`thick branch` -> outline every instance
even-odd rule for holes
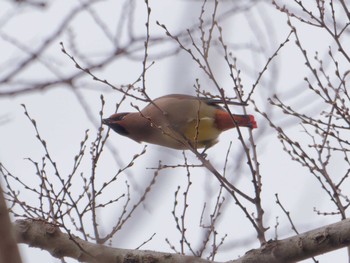
[[[350,218],[342,221],[329,225],[306,232],[302,234],[281,240],[267,242],[263,247],[249,251],[241,259],[232,261],[232,263],[251,263],[256,262],[265,263],[295,262],[303,260],[341,248],[347,247],[350,243]]]
[[[103,263],[134,262],[160,262],[164,263],[189,262],[195,263],[214,262],[190,256],[150,251],[120,249],[91,243],[80,239],[69,235],[60,231],[58,227],[39,220],[28,220],[17,220],[15,224],[19,244],[23,243],[46,250],[54,256],[59,258],[66,257],[71,257],[83,262]],[[277,241],[270,241],[260,248],[248,251],[244,256],[237,260],[230,261],[230,263],[264,263],[293,262],[302,260],[350,245],[350,218],[336,223],[285,239]]]
[[[58,258],[69,257],[76,259],[81,262],[98,263],[125,263],[132,262],[134,263],[141,262],[175,263],[179,262],[198,263],[213,262],[196,257],[188,256],[184,256],[176,254],[164,253],[152,251],[148,251],[125,249],[114,248],[88,242],[74,236],[62,232],[57,226],[38,220],[27,219],[25,220],[18,220],[15,222],[15,226],[17,234],[18,242],[27,244],[33,247],[37,247],[47,251],[53,256]]]
[[[18,248],[16,243],[15,236],[10,219],[8,211],[2,190],[0,186],[0,263],[22,263],[20,256]]]

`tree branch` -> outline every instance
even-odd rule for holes
[[[0,242],[0,263],[6,262],[9,263],[22,263],[20,256],[18,248],[16,242],[14,233],[10,219],[8,211],[1,186],[0,187]]]
[[[265,245],[258,249],[254,249],[247,252],[245,256],[237,260],[232,261],[232,263],[251,263],[256,262],[265,263],[295,262],[303,260],[338,249],[347,247],[350,243],[350,218],[342,221],[322,227],[285,239],[274,241],[268,241]]]
[[[16,220],[15,225],[18,243],[23,243],[46,250],[53,256],[58,258],[71,257],[83,262],[100,263],[139,262],[155,262],[170,263],[182,262],[203,263],[212,261],[191,256],[151,251],[114,248],[88,242],[76,237],[62,232],[58,226],[39,220],[25,219],[25,220]],[[268,242],[260,248],[248,251],[244,256],[236,260],[228,261],[231,263],[265,263],[294,262],[302,260],[331,251],[348,246],[350,243],[350,218],[342,221],[313,230],[288,238],[281,240]]]
[[[88,242],[83,240],[78,237],[62,232],[59,227],[41,220],[26,219],[22,220],[18,220],[15,222],[15,226],[18,242],[27,244],[30,246],[40,248],[49,252],[52,256],[57,258],[70,257],[82,262],[97,263],[146,262],[161,262],[168,263],[187,262],[198,263],[213,262],[196,257],[151,251],[126,249],[121,249]]]

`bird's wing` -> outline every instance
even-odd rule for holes
[[[241,106],[245,106],[249,105],[245,102],[239,102],[228,99],[224,101],[222,99],[218,98],[198,97],[190,95],[182,94],[170,94],[158,98],[154,101],[158,100],[169,99],[190,100],[199,100],[203,101],[208,104],[215,105],[220,104],[224,104]]]
[[[193,96],[180,94],[171,94],[156,99],[151,103],[146,106],[142,111],[145,116],[149,117],[153,120],[159,125],[163,125],[168,124],[182,132],[185,130],[187,125],[195,120],[202,119],[207,121],[209,119],[214,119],[215,115],[215,111],[219,108],[223,109],[218,105],[210,104],[203,100]]]

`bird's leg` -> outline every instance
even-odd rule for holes
[[[205,154],[206,150],[211,146],[205,146],[205,147],[201,153],[199,154],[205,159],[207,156],[206,152]]]

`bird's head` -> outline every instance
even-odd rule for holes
[[[102,123],[106,125],[112,129],[119,134],[124,136],[128,136],[129,135],[129,131],[127,129],[127,123],[126,116],[127,116],[131,113],[116,113],[107,118],[102,120]]]

